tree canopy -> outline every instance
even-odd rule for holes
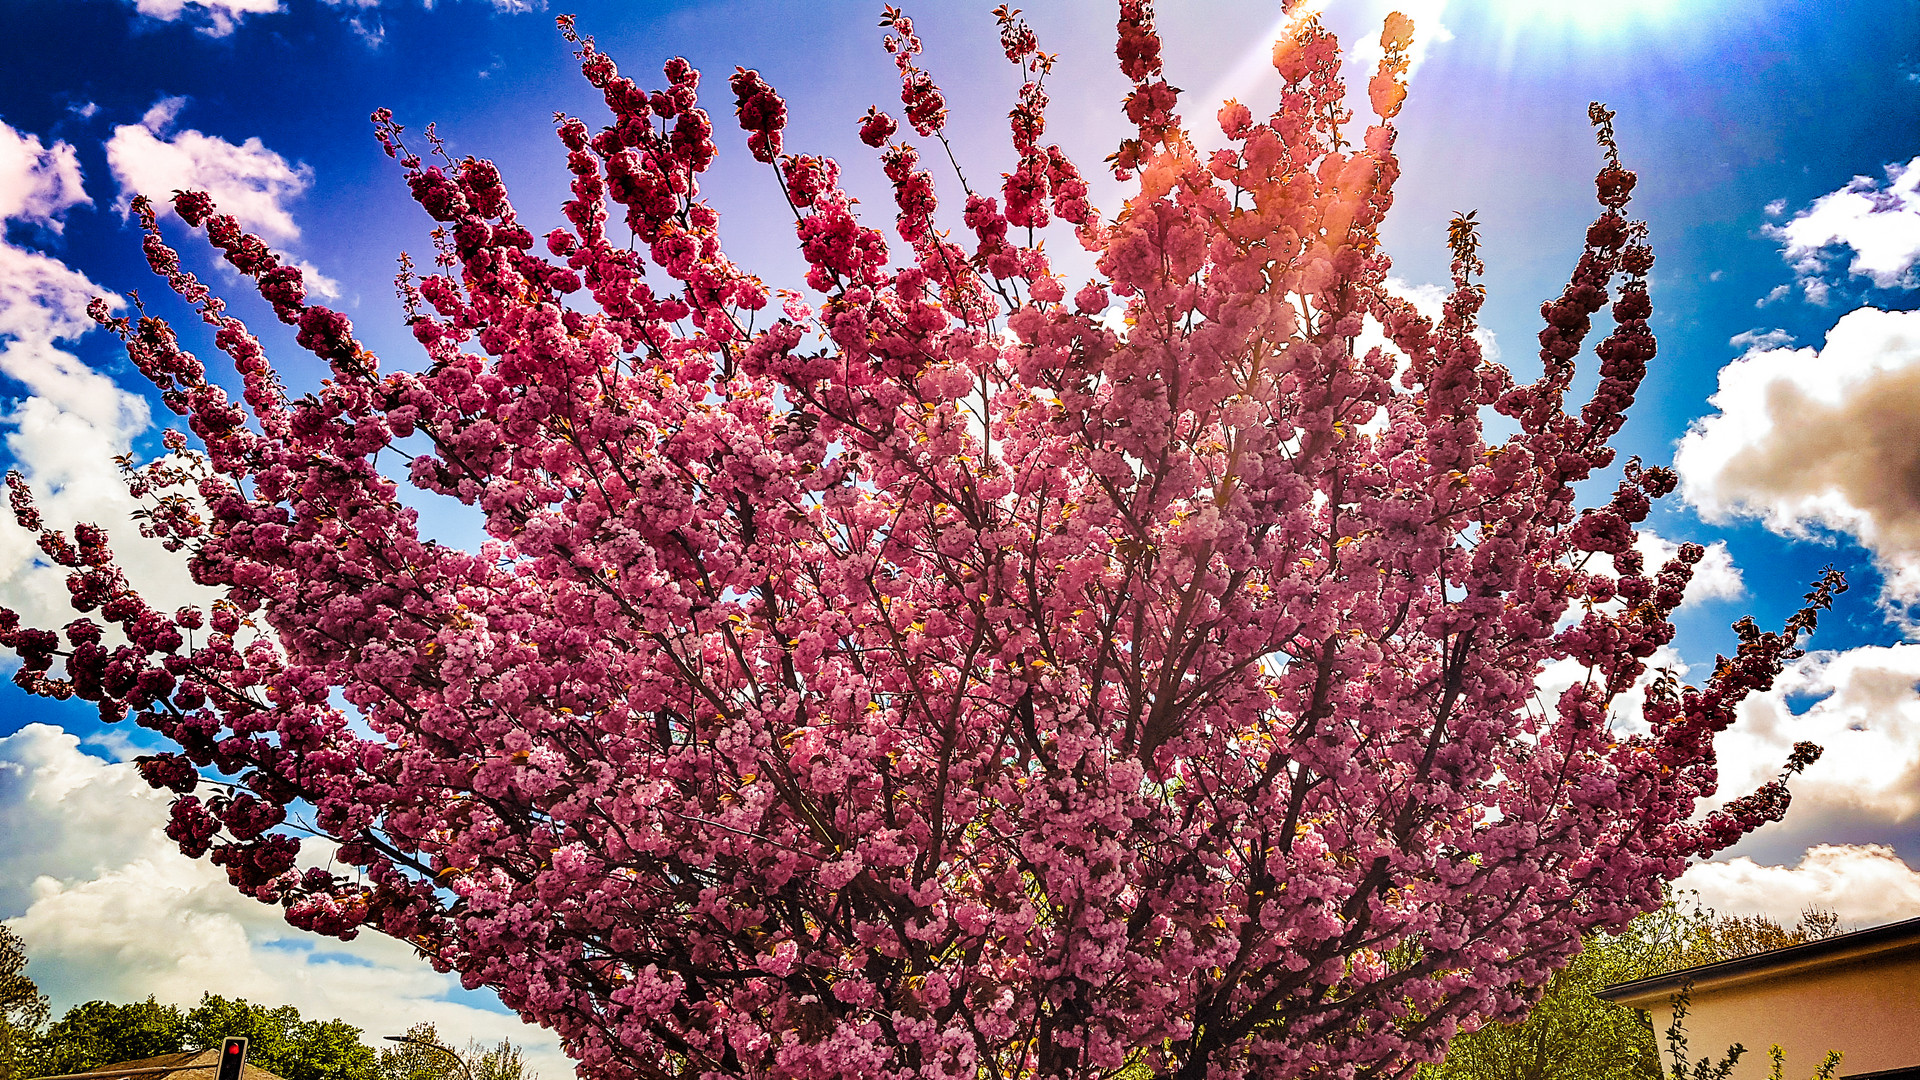
[[[26,1028],[19,1078],[75,1073],[113,1063],[220,1046],[229,1036],[249,1039],[248,1062],[288,1080],[534,1080],[517,1046],[505,1038],[491,1048],[475,1043],[449,1054],[414,1045],[376,1049],[363,1042],[361,1030],[340,1020],[305,1020],[293,1005],[270,1007],[208,993],[190,1010],[149,999],[124,1005],[96,1000],[74,1006],[42,1032]],[[438,1044],[439,1038],[432,1024],[420,1024],[406,1032],[412,1038]]]
[[[1655,1031],[1646,1014],[1602,1000],[1594,994],[1604,987],[1828,937],[1841,931],[1836,913],[1808,910],[1796,925],[1784,926],[1763,916],[1718,916],[1684,896],[1636,919],[1620,933],[1589,932],[1577,957],[1551,977],[1541,998],[1523,1023],[1489,1025],[1455,1040],[1444,1061],[1421,1071],[1422,1080],[1667,1080],[1658,1049],[1669,1033]]]
[[[152,998],[122,1005],[99,1000],[76,1004],[33,1039],[28,1076],[63,1075],[117,1062],[142,1059],[187,1050],[185,1016],[178,1007],[160,1003]]]
[[[948,107],[910,15],[887,6],[880,43],[899,71],[901,119],[873,107],[857,123],[893,188],[893,238],[863,222],[833,160],[786,146],[786,102],[752,69],[726,80],[746,149],[791,211],[805,279],[781,290],[730,260],[700,182],[721,149],[692,64],[670,58],[650,90],[561,18],[606,116],[555,118],[573,193],[540,243],[494,166],[374,113],[375,135],[432,223],[432,268],[402,260],[400,299],[421,356],[382,363],[341,312],[308,301],[302,272],[197,191],[171,200],[329,372],[317,387],[296,387],[161,234],[155,204],[134,200],[149,260],[232,363],[216,375],[159,313],[93,309],[183,422],[160,459],[128,470],[144,519],[218,599],[167,613],[141,598],[97,525],[52,529],[14,476],[14,514],[69,576],[77,619],[57,630],[0,619],[29,691],[94,701],[109,722],[133,716],[180,747],[141,762],[148,781],[177,792],[168,835],[315,933],[386,932],[558,1034],[587,1077],[1105,1077],[1400,1077],[1441,1055],[1462,1024],[1519,1020],[1591,930],[1623,928],[1686,866],[1785,812],[1787,778],[1819,753],[1802,744],[1771,783],[1696,814],[1718,783],[1712,742],[1746,696],[1771,684],[1843,582],[1829,573],[1778,632],[1739,622],[1739,648],[1697,686],[1650,674],[1702,547],[1649,566],[1633,535],[1677,479],[1611,448],[1654,355],[1649,246],[1608,110],[1595,103],[1597,212],[1564,290],[1544,304],[1538,368],[1511,369],[1481,352],[1482,267],[1472,214],[1452,223],[1452,285],[1438,319],[1391,291],[1379,233],[1401,175],[1394,149],[1413,27],[1388,17],[1374,73],[1350,106],[1336,37],[1296,1],[1273,52],[1278,98],[1222,105],[1196,137],[1164,72],[1151,4],[1120,0],[1116,44],[1131,134],[1108,160],[1125,202],[1106,216],[1073,157],[1046,137],[1054,62],[1012,8],[994,12],[1017,81],[998,193],[944,171]],[[401,485],[471,506],[488,540],[466,552],[424,533]],[[297,804],[332,856],[300,867]],[[1585,674],[1549,699],[1537,678],[1560,660]],[[1615,726],[1617,708],[1645,684],[1639,727]]]
[[[403,1038],[379,1053],[381,1080],[535,1080],[536,1075],[527,1070],[521,1050],[506,1038],[490,1047],[471,1040],[461,1052],[444,1045],[434,1024],[422,1022],[407,1030]]]
[[[360,1030],[339,1020],[304,1020],[294,1006],[266,1007],[209,993],[182,1017],[182,1048],[203,1049],[220,1045],[228,1036],[249,1038],[248,1061],[289,1080],[374,1080],[381,1076],[376,1052],[362,1042]]]
[[[0,924],[0,1080],[18,1080],[25,1075],[25,1062],[32,1035],[46,1021],[49,1002],[26,971],[29,961],[21,939],[10,929]]]

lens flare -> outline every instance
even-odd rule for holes
[[[1687,5],[1685,0],[1481,0],[1460,7],[1484,7],[1491,16],[1515,29],[1554,30],[1584,36],[1598,36],[1627,30],[1656,28],[1679,16]]]

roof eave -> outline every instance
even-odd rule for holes
[[[1719,990],[1753,981],[1855,962],[1891,951],[1920,946],[1920,917],[1874,928],[1611,986],[1596,992],[1597,998],[1638,1009],[1664,1003],[1675,993],[1690,985],[1695,993]]]

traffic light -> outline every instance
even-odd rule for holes
[[[248,1039],[240,1037],[228,1037],[224,1041],[217,1080],[241,1080],[244,1065],[248,1048]]]

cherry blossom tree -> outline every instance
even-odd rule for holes
[[[1842,583],[1830,575],[1779,633],[1740,623],[1740,648],[1697,687],[1647,671],[1702,549],[1644,566],[1633,532],[1675,477],[1609,449],[1652,357],[1646,230],[1624,215],[1633,184],[1599,105],[1598,213],[1565,292],[1543,305],[1540,375],[1524,382],[1480,351],[1475,224],[1455,221],[1452,291],[1437,322],[1388,290],[1378,231],[1398,178],[1392,122],[1405,96],[1411,23],[1388,19],[1365,128],[1349,112],[1336,39],[1301,4],[1273,52],[1285,88],[1270,116],[1231,100],[1216,115],[1225,148],[1202,153],[1178,113],[1148,3],[1120,0],[1118,53],[1133,136],[1108,162],[1133,193],[1112,217],[1095,211],[1082,170],[1045,137],[1049,57],[1015,10],[995,12],[1021,87],[1009,118],[1015,163],[996,191],[935,185],[949,113],[906,13],[883,15],[905,123],[876,107],[857,122],[895,194],[892,236],[859,220],[833,160],[786,150],[784,101],[750,69],[728,80],[748,149],[792,208],[806,290],[776,290],[727,258],[699,182],[718,150],[694,68],[676,58],[650,91],[561,19],[611,122],[556,117],[573,182],[564,225],[536,241],[487,160],[453,160],[376,112],[377,134],[436,227],[433,272],[398,278],[421,363],[383,369],[340,312],[306,302],[301,271],[194,191],[172,201],[332,373],[295,397],[247,329],[187,270],[139,201],[148,262],[199,315],[238,376],[236,401],[159,316],[94,310],[192,433],[128,474],[149,534],[180,550],[213,602],[168,613],[149,606],[117,567],[101,527],[49,528],[16,475],[13,512],[69,576],[77,619],[58,631],[0,623],[28,691],[91,701],[180,745],[140,763],[149,782],[178,792],[168,834],[299,927],[347,938],[370,926],[557,1032],[585,1077],[1402,1077],[1467,1027],[1520,1017],[1588,929],[1624,927],[1686,864],[1784,812],[1783,782],[1698,814],[1715,787],[1713,740],[1746,694],[1767,686]],[[425,537],[400,485],[457,499],[484,518],[487,541],[470,552]],[[1568,402],[1584,340],[1611,303],[1592,396]],[[1091,252],[1098,276],[1067,281],[1041,242]],[[1587,676],[1550,699],[1536,689],[1545,664],[1571,659]],[[1585,482],[1613,484],[1604,506],[1577,508]],[[1615,706],[1645,687],[1632,734]]]

